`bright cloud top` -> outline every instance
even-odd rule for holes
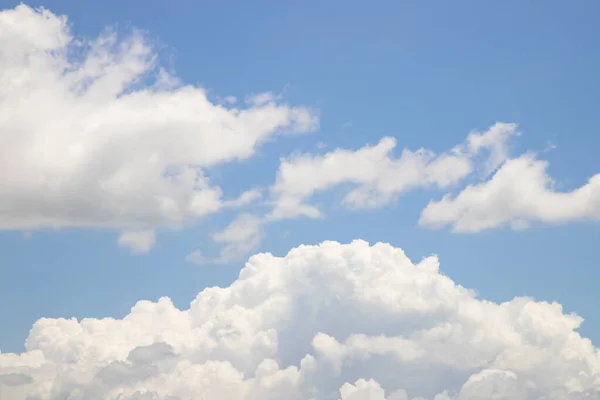
[[[420,398],[440,400],[537,399],[562,400],[600,397],[600,351],[575,331],[583,320],[575,315],[564,315],[560,305],[519,298],[499,304],[483,300],[440,273],[437,257],[429,257],[414,265],[400,249],[382,243],[372,246],[360,240],[348,245],[328,241],[318,246],[300,246],[281,258],[266,254],[252,256],[236,281],[226,288],[208,288],[200,292],[187,311],[176,309],[167,297],[156,302],[140,301],[124,319],[70,319],[40,319],[32,328],[23,354],[0,354],[0,383],[6,399],[71,400],[98,399],[141,400],[234,399],[399,400]]]
[[[157,55],[141,33],[134,32],[127,38],[118,38],[115,32],[108,31],[92,42],[83,42],[71,36],[66,18],[20,5],[14,9],[0,12],[0,108],[0,229],[33,229],[45,227],[106,227],[127,230],[147,230],[162,226],[180,226],[183,222],[216,212],[225,206],[240,206],[259,197],[257,191],[250,191],[240,198],[224,201],[220,188],[212,184],[203,172],[203,168],[221,163],[247,159],[263,141],[281,133],[314,131],[319,120],[309,109],[278,104],[271,94],[258,95],[246,108],[230,108],[210,102],[202,88],[182,84],[157,66]]]

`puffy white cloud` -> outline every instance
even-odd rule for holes
[[[151,230],[144,231],[128,231],[121,233],[117,243],[122,247],[128,248],[134,253],[145,253],[149,252],[154,245],[156,241],[155,236],[155,232]]]
[[[600,220],[600,174],[593,175],[583,186],[568,192],[555,191],[555,182],[547,173],[548,162],[536,159],[532,154],[526,154],[517,158],[506,161],[488,181],[468,186],[454,197],[448,194],[438,201],[431,201],[422,212],[419,224],[431,227],[451,225],[454,232],[477,232],[488,229],[509,225],[514,229],[526,229],[531,222],[552,223],[561,223],[579,220]]]
[[[0,354],[0,381],[5,399],[74,400],[95,399],[144,400],[239,399],[392,400],[425,399],[434,400],[537,399],[559,400],[600,398],[600,351],[576,332],[583,319],[573,314],[564,314],[560,305],[520,297],[500,304],[481,299],[439,272],[438,258],[429,257],[414,265],[400,249],[381,243],[372,246],[360,240],[347,245],[332,242],[294,248],[284,258],[262,253],[251,257],[235,282],[228,287],[203,289],[187,310],[178,310],[168,298],[138,302],[124,319],[41,319],[35,323],[26,341],[27,351],[21,354]]]
[[[256,248],[259,244],[262,238],[261,228],[263,221],[255,215],[246,213],[242,213],[235,218],[223,231],[213,234],[213,240],[218,243],[225,243],[220,252],[220,255],[216,261],[221,262],[227,262],[235,260],[242,256],[244,256]]]
[[[382,206],[396,200],[404,192],[418,188],[431,187],[446,188],[459,182],[472,172],[474,165],[474,158],[479,154],[487,152],[486,173],[492,172],[507,156],[506,141],[517,132],[515,124],[497,123],[483,133],[473,132],[468,135],[466,142],[445,153],[437,154],[425,149],[414,151],[404,149],[399,157],[395,157],[392,153],[396,146],[396,139],[387,136],[374,145],[368,145],[354,151],[343,149],[337,149],[322,155],[301,154],[282,160],[275,183],[270,189],[272,201],[274,208],[267,218],[273,220],[303,216],[317,218],[323,215],[317,207],[307,203],[308,199],[316,193],[344,183],[356,186],[345,195],[343,202],[348,208],[365,208]]]
[[[312,131],[318,126],[318,118],[311,110],[279,103],[269,93],[256,97],[247,108],[233,108],[234,98],[226,98],[227,106],[211,102],[202,88],[183,84],[160,68],[151,45],[137,30],[123,39],[110,29],[95,40],[83,41],[73,37],[69,30],[67,20],[46,10],[34,10],[24,5],[0,12],[0,170],[0,229],[34,229],[44,227],[104,227],[127,230],[146,230],[162,226],[177,227],[201,216],[219,211],[224,206],[241,206],[257,198],[257,191],[252,191],[234,201],[224,201],[221,189],[210,182],[203,172],[205,167],[247,159],[266,140],[283,133]]]

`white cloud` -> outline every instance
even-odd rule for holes
[[[361,240],[345,245],[329,241],[317,246],[300,246],[281,258],[266,254],[252,256],[230,287],[203,289],[187,310],[178,310],[168,298],[138,302],[124,319],[42,319],[35,323],[26,342],[25,354],[0,354],[0,382],[6,399],[70,400],[99,399],[107,400],[278,399],[406,400],[419,398],[432,400],[545,399],[551,400],[592,399],[600,397],[600,351],[576,332],[583,319],[573,314],[564,314],[560,305],[520,297],[501,304],[483,300],[439,272],[438,260],[431,256],[414,265],[401,250],[386,244],[369,245]]]
[[[178,227],[197,218],[220,210],[226,202],[220,189],[205,176],[202,168],[249,158],[265,140],[286,132],[307,132],[315,130],[319,120],[311,110],[277,103],[272,96],[269,101],[256,101],[247,108],[231,108],[211,102],[202,88],[183,84],[158,66],[156,53],[141,33],[136,31],[122,40],[111,30],[89,43],[71,36],[66,18],[20,5],[13,9],[0,12],[0,101],[0,229],[32,230],[44,227],[103,227],[128,230],[146,230],[161,226]]]
[[[562,192],[554,190],[555,182],[547,173],[548,162],[536,159],[532,154],[526,154],[517,158],[506,161],[490,180],[476,185],[469,185],[454,197],[448,194],[438,201],[431,201],[422,212],[419,224],[431,227],[451,225],[454,232],[477,232],[488,229],[509,225],[514,229],[525,229],[531,222],[552,223],[561,223],[580,220],[600,220],[600,174],[595,175],[584,185],[572,191]]]
[[[322,217],[322,211],[307,202],[315,193],[327,190],[344,183],[356,185],[344,196],[343,204],[350,208],[360,208],[379,207],[397,200],[400,195],[408,191],[424,187],[432,187],[445,188],[458,183],[473,171],[473,158],[484,150],[488,150],[489,156],[486,162],[486,171],[490,172],[506,158],[506,141],[516,133],[516,124],[497,123],[484,133],[473,132],[468,136],[467,141],[448,152],[437,155],[431,151],[423,149],[415,151],[404,149],[399,157],[393,157],[392,152],[396,146],[396,139],[389,137],[382,138],[376,145],[363,147],[357,150],[336,149],[323,155],[300,154],[281,161],[275,184],[270,188],[271,198],[274,208],[267,218],[273,220],[303,216],[314,218]]]
[[[144,231],[127,231],[122,233],[119,237],[118,242],[119,246],[128,248],[134,253],[148,253],[152,248],[155,244],[156,240],[155,236],[155,232],[151,230],[146,230]]]
[[[186,256],[186,261],[190,262],[191,263],[200,265],[201,264],[205,263],[206,259],[205,257],[200,250],[195,250]]]
[[[213,234],[213,240],[218,243],[225,243],[216,262],[228,262],[233,261],[241,257],[246,255],[258,246],[262,238],[261,228],[262,222],[260,218],[254,215],[246,213],[242,213],[235,218],[223,231]]]
[[[262,191],[258,188],[254,188],[256,189],[251,189],[242,193],[237,199],[224,202],[224,207],[234,207],[232,208],[242,207],[250,204],[258,200],[262,197]]]

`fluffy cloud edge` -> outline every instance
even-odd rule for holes
[[[600,351],[576,331],[584,319],[574,314],[564,314],[561,305],[518,297],[500,304],[484,300],[440,273],[438,257],[429,257],[414,265],[402,250],[385,243],[371,244],[358,240],[348,244],[333,242],[299,246],[280,258],[267,253],[252,255],[231,286],[202,289],[188,310],[178,310],[168,298],[138,302],[124,319],[40,319],[33,327],[26,342],[27,351],[21,354],[0,354],[0,385],[9,399],[72,400],[95,398],[106,400],[189,400],[197,398],[255,400],[287,398],[291,399],[394,400],[414,399],[447,400],[527,399],[572,400],[600,396]]]

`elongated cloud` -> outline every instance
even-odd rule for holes
[[[263,94],[246,108],[230,108],[211,102],[202,88],[182,84],[159,67],[156,54],[142,34],[136,31],[123,39],[110,29],[93,41],[86,42],[71,36],[66,17],[60,17],[46,10],[34,10],[21,4],[14,9],[0,12],[0,198],[0,229],[33,229],[47,227],[104,227],[127,230],[146,230],[161,226],[175,226],[218,211],[224,206],[241,206],[258,197],[256,191],[247,192],[239,199],[224,200],[221,189],[210,182],[203,171],[205,167],[249,158],[265,140],[286,132],[308,133],[317,127],[318,119],[309,109],[278,104],[271,94]]]
[[[154,302],[140,301],[124,319],[41,319],[34,325],[26,342],[27,352],[20,354],[0,354],[0,383],[5,399],[72,400],[96,399],[125,400],[190,400],[201,399],[224,400],[304,399],[383,400],[426,399],[432,400],[547,399],[555,400],[592,399],[600,397],[600,351],[575,331],[583,321],[579,316],[563,314],[561,305],[519,298],[499,304],[477,298],[474,293],[441,274],[437,258],[431,256],[414,265],[400,249],[381,243],[372,246],[360,240],[345,245],[333,242],[295,248],[282,258],[264,254],[252,256],[230,287],[203,289],[187,310],[178,310],[167,297]]]
[[[469,134],[465,142],[448,152],[440,154],[424,149],[413,151],[404,149],[398,158],[392,154],[397,144],[396,139],[389,137],[382,138],[376,145],[367,145],[357,150],[337,149],[322,155],[301,154],[282,161],[278,171],[276,181],[271,188],[271,198],[274,207],[268,218],[274,220],[302,216],[316,218],[323,216],[322,211],[307,202],[315,193],[331,189],[342,184],[350,184],[354,186],[345,196],[343,200],[344,205],[350,208],[370,208],[383,206],[397,200],[400,195],[411,190],[428,187],[447,188],[460,182],[473,171],[476,165],[475,160],[478,155],[485,157],[484,173],[489,174],[507,158],[507,140],[517,133],[515,124],[497,123],[483,133],[473,132]]]
[[[556,182],[546,173],[548,162],[536,159],[532,154],[526,154],[520,157],[506,161],[490,180],[479,184],[468,186],[455,196],[445,195],[441,200],[430,202],[422,212],[419,224],[433,228],[450,225],[455,232],[472,233],[508,225],[515,229],[526,229],[530,223],[562,223],[586,220],[600,220],[600,173],[591,177],[586,184],[572,191],[561,192],[554,189]]]

